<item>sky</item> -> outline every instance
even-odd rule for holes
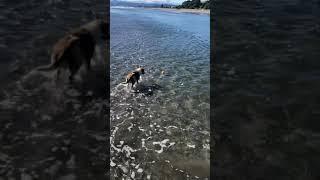
[[[121,1],[136,2],[154,2],[165,3],[178,4],[182,4],[182,2],[186,1],[184,0],[121,0]]]

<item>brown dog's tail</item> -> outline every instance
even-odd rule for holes
[[[125,78],[127,79],[123,82],[120,83],[122,84],[128,84],[129,83],[129,79]]]
[[[50,65],[41,66],[35,69],[38,71],[51,71],[55,69],[55,65],[50,64]]]
[[[41,66],[35,69],[38,71],[51,71],[57,68],[58,63],[59,62],[54,60],[58,58],[57,56],[60,54],[55,54],[51,56],[51,61],[52,63],[48,65]]]
[[[128,84],[129,83],[129,79],[127,77],[126,79],[123,83],[122,81],[121,84]]]

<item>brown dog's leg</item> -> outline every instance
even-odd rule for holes
[[[91,59],[87,58],[89,59],[86,59],[86,66],[88,71],[91,70]]]
[[[74,79],[74,73],[71,72],[70,76],[69,74],[69,83],[72,84]]]
[[[69,63],[69,70],[70,74],[69,79],[70,83],[72,83],[74,79],[74,76],[78,71],[80,67],[80,65],[75,62],[73,63]]]
[[[60,74],[61,72],[60,68],[58,68],[56,74],[56,79],[55,79],[57,83],[59,80]]]
[[[68,63],[70,73],[69,80],[71,83],[74,79],[74,76],[78,71],[83,63],[86,63],[86,59],[83,53],[82,54],[82,50],[78,44],[74,44],[74,45],[71,50],[72,52],[72,56],[67,60],[69,60]]]

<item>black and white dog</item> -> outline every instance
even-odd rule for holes
[[[134,84],[137,83],[137,84],[139,83],[140,75],[141,74],[145,74],[144,68],[140,67],[138,68],[134,71],[128,74],[126,78],[126,81],[123,83],[127,84],[131,83],[132,84],[131,88],[133,88]]]

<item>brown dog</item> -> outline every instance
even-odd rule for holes
[[[146,73],[144,72],[144,68],[140,67],[138,68],[134,71],[128,74],[126,78],[126,81],[124,83],[128,84],[130,83],[132,84],[131,88],[133,88],[134,85],[137,81],[137,85],[139,82],[138,82],[140,78],[140,73],[142,74]]]
[[[57,69],[56,79],[60,78],[59,77],[61,67],[62,68],[68,68],[70,72],[69,80],[72,81],[75,75],[83,64],[85,63],[88,71],[90,69],[91,63],[91,59],[93,56],[95,50],[95,46],[99,40],[104,40],[104,41],[109,39],[109,32],[108,23],[102,20],[95,20],[69,32],[54,45],[51,55],[51,64],[47,66],[38,68],[37,70],[44,71],[53,70]]]

